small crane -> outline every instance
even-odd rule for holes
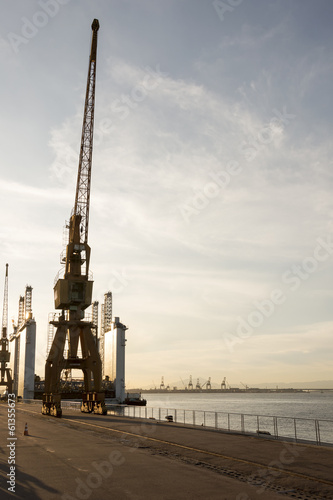
[[[8,326],[8,264],[6,264],[6,269],[4,290],[3,309],[2,326],[2,330],[0,344],[0,376],[1,374],[0,386],[7,386],[7,394],[12,394],[12,380],[11,371],[8,365],[10,358],[9,346],[9,342],[7,334]]]
[[[66,249],[66,255],[62,262],[65,264],[63,277],[56,280],[54,290],[55,308],[62,311],[59,318],[50,321],[57,329],[45,364],[45,392],[43,396],[42,413],[58,417],[62,415],[61,404],[60,379],[62,370],[79,369],[83,370],[85,391],[82,398],[81,412],[106,414],[105,395],[102,391],[102,364],[93,332],[95,327],[94,322],[84,321],[84,310],[92,304],[92,288],[93,282],[89,273],[90,249],[88,242],[88,232],[92,159],[95,93],[97,42],[97,36],[99,28],[99,21],[95,18],[92,24],[92,37],[85,102],[78,171],[75,200],[75,204],[70,217],[68,241]],[[68,342],[68,354],[65,359],[64,352],[66,338]],[[78,356],[79,340],[81,345],[82,357]]]

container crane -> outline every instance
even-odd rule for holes
[[[91,176],[93,141],[97,44],[99,21],[95,18],[92,24],[92,36],[85,102],[75,201],[69,224],[68,242],[65,256],[62,260],[64,267],[63,277],[56,278],[54,289],[55,308],[62,311],[59,316],[50,321],[57,329],[45,364],[45,392],[43,396],[42,413],[58,417],[62,415],[61,405],[60,380],[62,370],[79,369],[83,370],[85,391],[82,398],[81,412],[106,414],[105,395],[102,391],[102,365],[94,333],[94,323],[84,320],[84,310],[91,305],[93,281],[89,272],[90,250],[88,243],[88,232]],[[68,342],[68,355],[64,357],[64,349],[67,338]],[[79,340],[81,345],[82,357],[78,356]]]
[[[205,382],[202,384],[201,389],[203,389],[206,385],[206,390],[211,390],[211,377],[209,377],[209,379]]]
[[[8,365],[10,359],[9,342],[7,334],[8,326],[8,264],[6,264],[5,282],[4,289],[3,310],[2,325],[2,329],[0,345],[0,376],[1,374],[0,386],[7,386],[7,394],[12,394],[12,382],[11,371]]]

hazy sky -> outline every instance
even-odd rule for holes
[[[3,290],[5,263],[9,263],[9,318],[17,318],[18,300],[28,283],[33,287],[33,310],[37,323],[37,373],[44,375],[48,313],[54,310],[53,283],[60,266],[63,227],[74,205],[74,198],[92,20],[99,19],[95,122],[89,241],[92,250],[91,267],[94,274],[94,300],[102,301],[106,291],[113,291],[113,314],[128,326],[126,356],[127,387],[159,384],[163,374],[166,383],[194,376],[220,383],[225,375],[230,384],[282,381],[333,380],[332,352],[333,342],[333,165],[332,120],[333,32],[333,3],[329,0],[94,0],[1,0],[0,35],[1,81],[0,283]]]

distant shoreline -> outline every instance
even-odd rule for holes
[[[333,389],[322,388],[314,389],[295,389],[291,388],[271,389],[250,388],[246,389],[236,388],[232,388],[230,389],[135,389],[135,391],[147,394],[164,394],[187,393],[185,394],[200,393],[206,394],[213,393],[222,393],[226,394],[231,393],[296,393],[321,392],[333,391]],[[127,391],[131,392],[132,390]]]

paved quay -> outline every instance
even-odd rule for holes
[[[16,408],[15,472],[15,494],[8,491],[9,458],[11,449],[7,444],[12,444],[7,426],[7,404],[0,404],[0,499],[72,500],[76,499],[155,500],[201,499],[214,500],[278,500],[291,498],[333,500],[333,448],[304,445],[183,426],[171,423],[112,416],[100,416],[64,409],[62,419],[40,415],[40,406],[17,403]],[[23,435],[26,422],[29,435]]]

